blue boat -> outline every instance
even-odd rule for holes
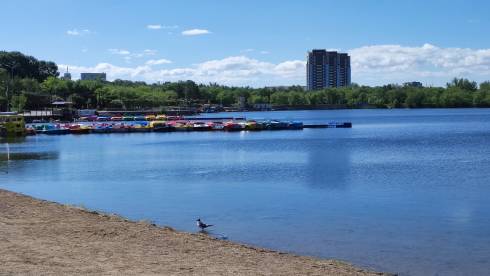
[[[144,116],[135,116],[134,119],[134,121],[146,121],[146,117]]]
[[[283,130],[288,129],[289,124],[290,123],[281,121],[275,120],[272,120],[265,122],[265,128],[269,130]]]
[[[36,132],[40,134],[53,135],[62,135],[69,134],[70,132],[70,130],[66,128],[63,128],[52,125],[46,124],[47,125],[43,125],[38,128],[36,128]]]
[[[50,129],[45,131],[44,134],[51,135],[62,135],[69,134],[70,132],[70,130],[65,128],[53,128],[55,129]]]
[[[92,133],[110,133],[111,131],[111,127],[107,126],[98,126],[92,129]]]
[[[296,130],[300,130],[303,129],[303,124],[302,122],[294,121],[293,122],[289,122],[288,125],[288,129]]]

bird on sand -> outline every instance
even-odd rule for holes
[[[213,226],[214,225],[204,223],[204,221],[203,223],[199,217],[196,221],[196,225],[202,230],[203,230],[209,227]]]

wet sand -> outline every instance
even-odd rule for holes
[[[159,227],[147,222],[133,222],[116,215],[110,215],[37,199],[0,189],[0,274],[31,274],[40,275],[78,274],[117,275],[123,274],[168,275],[389,275],[365,270],[340,261],[319,259],[294,255],[215,239],[204,234],[197,234],[178,232],[168,227]]]

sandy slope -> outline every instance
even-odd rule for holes
[[[383,274],[366,271],[341,262],[303,257],[252,247],[215,239],[202,234],[193,234],[177,232],[169,228],[162,228],[143,222],[132,222],[118,216],[101,214],[55,203],[35,199],[0,189],[0,274],[127,274],[194,275],[381,275]]]

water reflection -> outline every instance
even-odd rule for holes
[[[312,148],[308,151],[306,169],[307,167],[307,175],[310,180],[306,182],[310,188],[321,189],[339,189],[343,190],[347,188],[348,182],[347,178],[350,172],[351,165],[350,148],[346,146],[344,141],[338,140],[328,142],[322,141],[317,142],[318,146]]]
[[[57,152],[9,152],[11,153],[5,152],[0,152],[0,164],[3,164],[1,163],[6,161],[23,160],[41,160],[54,159],[58,159],[59,153]]]
[[[20,143],[24,143],[26,141],[26,137],[0,137],[0,144],[9,143],[16,144]]]
[[[26,161],[35,160],[53,160],[59,158],[59,152],[11,152],[10,144],[6,144],[6,150],[5,148],[0,151],[0,172],[8,174],[11,170],[15,170],[19,173],[21,173],[27,169],[28,169]]]

